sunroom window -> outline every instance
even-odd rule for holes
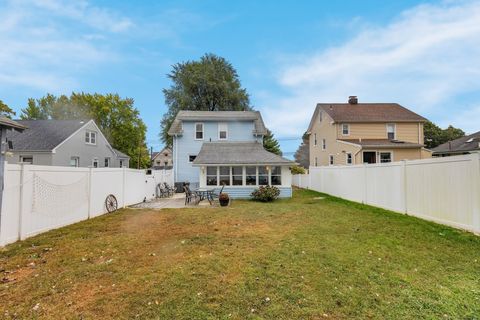
[[[232,167],[232,185],[236,185],[239,186],[243,185],[243,167]]]
[[[268,171],[266,166],[259,166],[258,169],[258,185],[268,185]]]
[[[281,167],[279,166],[274,166],[273,168],[272,166],[271,177],[271,185],[281,185]]]
[[[217,184],[217,167],[207,167],[207,177],[206,175],[207,181],[207,185],[212,186],[216,186]]]
[[[257,185],[256,167],[246,167],[246,185]]]
[[[224,185],[229,186],[230,184],[230,167],[225,167],[221,166],[223,167],[219,167],[219,185]]]

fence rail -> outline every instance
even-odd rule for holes
[[[354,201],[384,208],[474,232],[480,234],[480,153],[468,155],[440,158],[396,162],[385,164],[379,164],[344,166],[310,167],[309,174],[292,176],[293,185],[329,194]]]
[[[2,208],[0,218],[0,246],[50,230],[77,222],[106,213],[105,200],[109,194],[113,194],[117,199],[119,207],[124,207],[155,197],[155,188],[158,183],[165,182],[173,185],[173,175],[171,170],[156,170],[149,174],[142,170],[136,170],[124,168],[80,168],[45,166],[40,166],[24,164],[6,164]]]

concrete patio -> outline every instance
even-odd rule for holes
[[[175,193],[172,197],[166,198],[158,198],[130,206],[130,208],[146,209],[155,209],[174,208],[197,207],[197,206],[206,207],[214,207],[217,205],[213,202],[211,206],[207,199],[202,201],[197,205],[191,204],[185,205],[185,193]]]

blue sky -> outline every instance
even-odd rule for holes
[[[280,140],[283,152],[295,152],[317,102],[344,102],[349,95],[358,95],[360,102],[398,102],[443,126],[452,124],[470,132],[480,131],[480,1],[194,1],[86,1],[30,0],[0,1],[0,98],[17,111],[25,106],[29,97],[41,97],[47,93],[62,94],[78,91],[107,93],[112,91],[133,99],[148,127],[148,143],[156,149],[162,147],[158,137],[160,120],[166,108],[161,90],[170,84],[166,76],[174,63],[198,58],[207,51],[224,57],[234,65],[256,109],[262,111],[266,123]]]

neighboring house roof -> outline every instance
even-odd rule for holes
[[[396,103],[319,103],[316,107],[314,114],[310,122],[307,132],[311,132],[313,125],[318,117],[319,110],[323,110],[332,118],[334,122],[340,122],[344,123],[357,122],[365,123],[372,122],[424,122],[428,120],[425,118]]]
[[[170,148],[168,147],[163,148],[160,152],[152,152],[151,159],[152,162],[158,155],[162,154],[166,151],[168,151],[170,154],[170,156],[172,152]]]
[[[17,131],[22,131],[26,129],[27,128],[26,126],[21,124],[17,121],[12,120],[6,117],[2,117],[4,116],[0,117],[0,126],[7,127],[7,129],[13,129]]]
[[[261,135],[265,135],[267,131],[261,115],[259,111],[185,111],[179,111],[168,132],[169,135],[182,134],[182,122],[185,121],[247,121],[251,120],[255,123],[253,134]]]
[[[480,150],[480,131],[470,135],[459,138],[445,143],[438,146],[432,149],[434,154],[439,153],[445,153],[466,152],[471,151]]]
[[[91,120],[14,120],[21,125],[29,128],[22,132],[7,132],[7,139],[13,142],[13,151],[51,151],[83,126]]]
[[[214,165],[250,164],[281,165],[295,164],[294,162],[265,150],[261,143],[255,142],[207,142],[202,144],[201,150],[193,162],[194,165]]]
[[[113,152],[116,154],[117,158],[124,159],[130,159],[130,157],[124,153],[112,147]]]
[[[339,139],[339,141],[354,144],[362,147],[363,148],[390,148],[394,149],[401,148],[419,148],[423,147],[423,144],[414,143],[401,141],[397,140],[379,139]]]

